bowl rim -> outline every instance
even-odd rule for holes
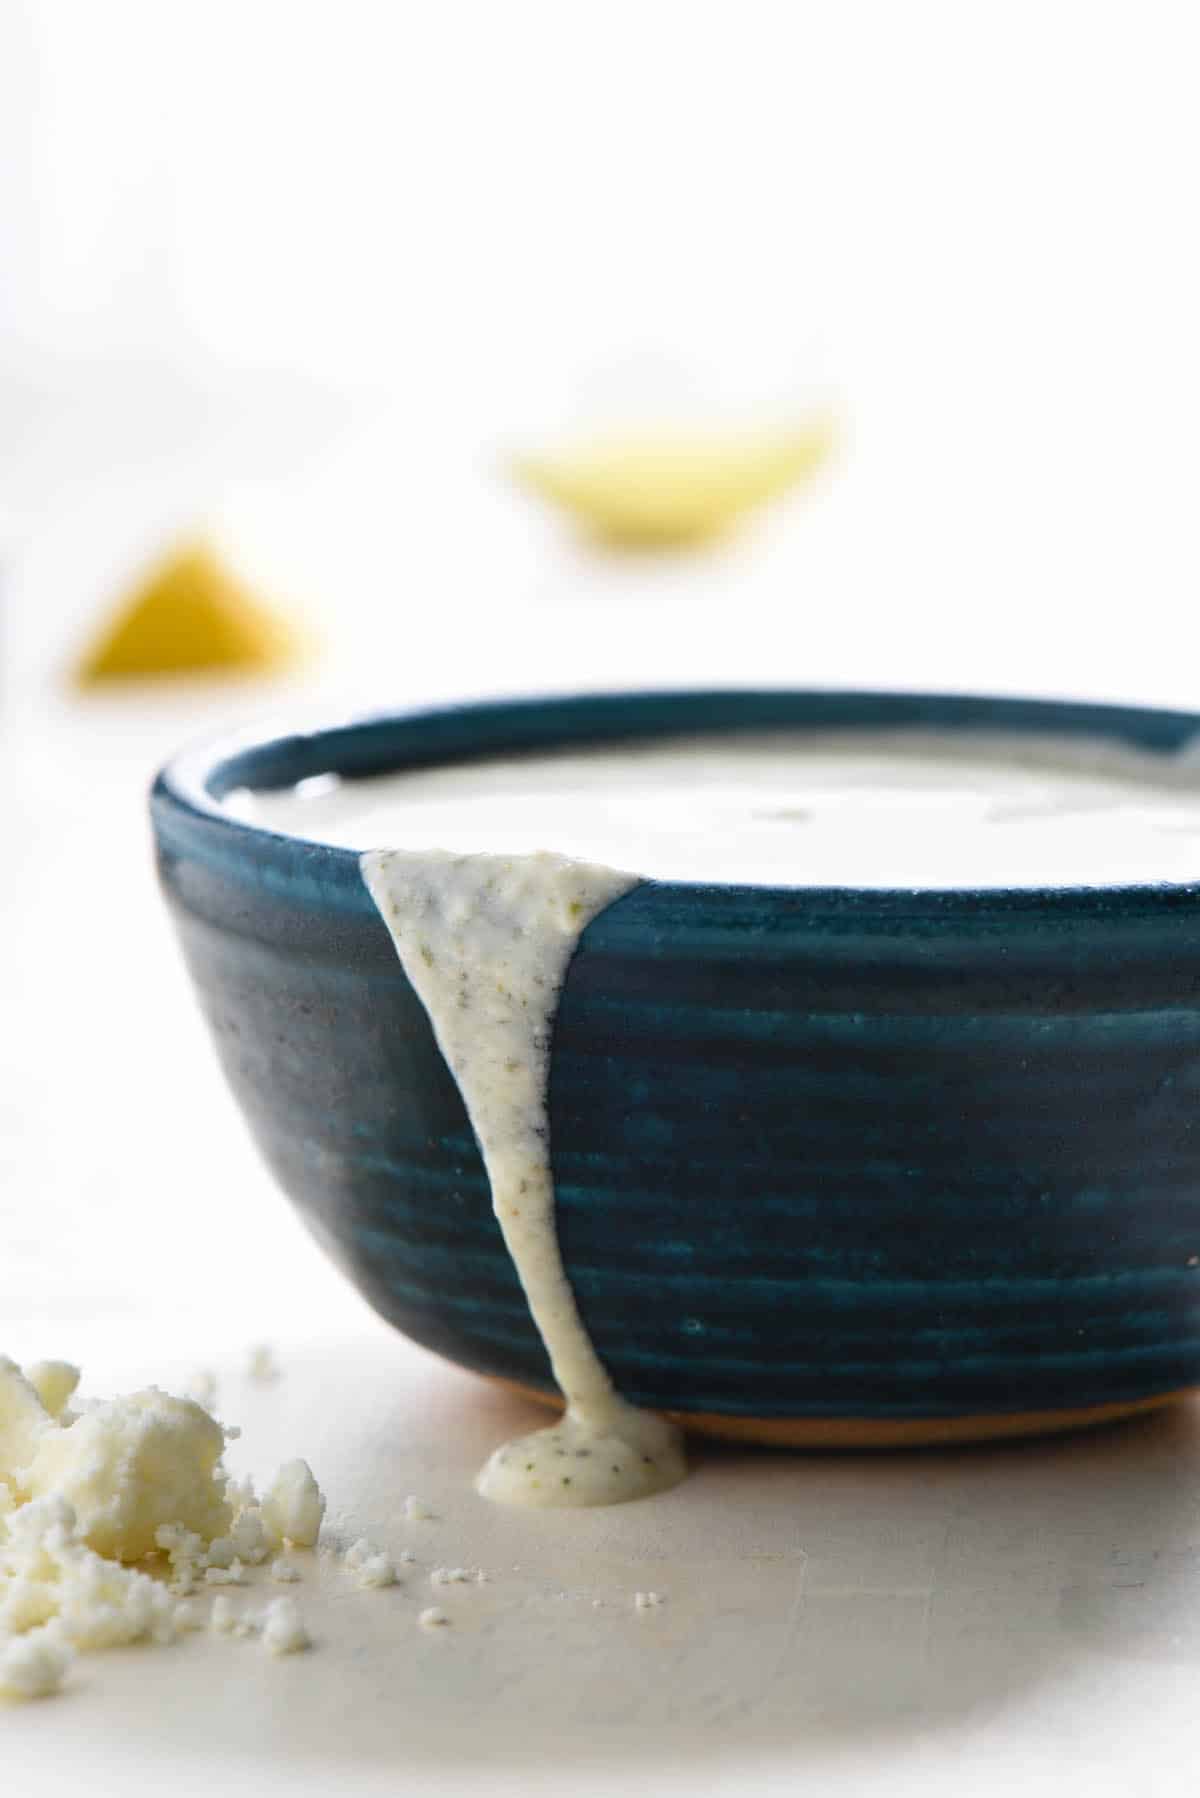
[[[149,795],[156,829],[194,825],[235,855],[297,853],[310,873],[322,868],[339,878],[358,876],[361,851],[274,829],[233,814],[221,802],[235,787],[281,788],[323,771],[358,777],[540,749],[672,735],[722,735],[744,730],[916,729],[1038,734],[1113,743],[1200,768],[1200,714],[1177,709],[1036,696],[882,688],[729,686],[608,689],[504,694],[396,707],[318,710],[235,728],[186,746],[160,768]],[[802,886],[644,879],[639,883],[681,900],[686,894],[734,895],[766,905],[803,901],[835,910],[972,914],[994,910],[1068,916],[1142,916],[1200,909],[1200,869],[1195,879],[1096,884],[927,887]],[[795,707],[816,714],[809,722],[799,715],[770,724],[737,721],[737,713]],[[417,748],[425,734],[431,752],[378,755],[387,738],[409,738]],[[565,725],[561,735],[539,733],[523,743],[521,730],[549,717]],[[684,714],[680,722],[628,723],[646,713]],[[460,746],[449,755],[437,752],[437,743],[458,732]],[[365,742],[376,746],[347,769]]]

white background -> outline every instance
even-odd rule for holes
[[[109,1657],[59,1709],[0,1716],[6,1774],[30,1794],[95,1776],[263,1788],[273,1769],[296,1791],[453,1781],[514,1707],[538,1727],[495,1758],[527,1787],[554,1766],[538,1735],[558,1702],[572,1783],[582,1783],[598,1729],[624,1780],[664,1783],[655,1737],[686,1785],[819,1779],[829,1791],[988,1788],[1190,1791],[1200,1635],[1197,1433],[1190,1413],[1083,1447],[866,1463],[707,1463],[673,1511],[632,1510],[543,1547],[474,1506],[469,1465],[511,1421],[503,1403],[408,1351],[369,1319],[268,1188],[213,1068],[152,888],[141,811],[148,771],[179,739],[271,708],[559,685],[734,679],[1031,690],[1195,704],[1200,362],[1194,11],[1185,5],[232,5],[0,3],[0,512],[5,520],[0,756],[0,1319],[9,1353],[68,1353],[89,1364],[95,1389],[217,1365],[250,1459],[310,1450],[341,1519],[394,1533],[394,1497],[422,1481],[454,1525],[435,1553],[543,1567],[526,1586],[493,1588],[494,1623],[462,1621],[445,1678],[413,1659],[411,1615],[325,1608],[322,1657],[274,1671],[217,1655]],[[822,479],[733,547],[672,562],[590,557],[504,483],[502,452],[557,430],[658,406],[697,418],[789,413],[817,401],[837,408],[842,449]],[[289,685],[80,701],[61,678],[64,661],[127,573],[167,535],[210,520],[269,586],[312,612],[329,640],[324,662]],[[578,1561],[590,1593],[665,1582],[675,1609],[660,1638],[597,1637],[544,1616]],[[269,1405],[235,1371],[256,1337],[274,1338],[290,1372]],[[245,1701],[216,1727],[233,1678]]]

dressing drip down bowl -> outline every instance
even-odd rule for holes
[[[546,1107],[558,1242],[582,1323],[621,1397],[711,1434],[801,1445],[878,1445],[971,1439],[1083,1425],[1157,1404],[1200,1384],[1200,833],[1194,836],[1196,877],[1084,885],[787,885],[647,878],[601,908],[578,936],[552,1022]],[[747,733],[879,734],[895,746],[912,733],[1061,748],[1064,757],[1160,770],[1164,787],[1200,793],[1199,716],[1137,709],[962,697],[784,691],[626,694],[495,702],[375,716],[301,734],[244,736],[183,755],[160,774],[151,799],[161,883],[226,1075],[265,1159],[311,1229],[376,1310],[411,1338],[457,1363],[547,1397],[555,1392],[547,1356],[500,1229],[467,1107],[353,850],[264,827],[233,800],[335,775],[348,784],[388,773],[679,737],[730,741]],[[1189,854],[1185,820],[1171,854]]]

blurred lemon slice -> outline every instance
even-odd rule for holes
[[[172,550],[132,591],[78,663],[76,679],[85,686],[113,679],[187,673],[276,670],[297,661],[304,645],[300,631],[266,605],[209,544],[191,541]]]
[[[555,453],[514,457],[513,472],[525,485],[568,510],[590,535],[617,547],[670,547],[697,544],[725,533],[752,510],[799,483],[825,461],[833,442],[832,421],[820,418],[797,428],[706,434],[643,434],[607,439]]]

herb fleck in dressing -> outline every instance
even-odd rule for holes
[[[668,1489],[686,1474],[681,1434],[668,1420],[630,1405],[618,1395],[588,1336],[564,1269],[557,1239],[547,1106],[550,1043],[556,1006],[570,958],[587,923],[638,882],[630,875],[545,852],[511,857],[393,849],[371,851],[360,857],[364,878],[394,941],[404,971],[428,1012],[439,1046],[458,1084],[482,1153],[496,1214],[567,1407],[561,1422],[498,1448],[478,1475],[478,1490],[497,1502],[529,1506],[587,1506],[625,1501]]]

